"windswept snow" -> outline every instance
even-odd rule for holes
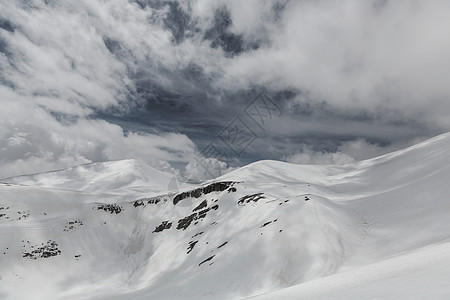
[[[426,296],[445,299],[450,293],[447,281],[450,276],[450,190],[447,183],[450,176],[450,134],[445,134],[412,147],[376,158],[342,166],[304,166],[272,161],[257,162],[199,186],[173,184],[173,176],[150,168],[131,160],[91,164],[53,172],[5,179],[0,186],[0,299],[238,299],[249,297],[260,299],[422,299]]]

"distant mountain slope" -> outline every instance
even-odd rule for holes
[[[355,297],[359,299],[422,297],[432,290],[436,296],[450,294],[450,290],[444,282],[449,276],[450,206],[450,188],[447,183],[450,173],[450,134],[445,134],[410,148],[358,163],[341,166],[305,166],[272,161],[261,161],[234,171],[200,186],[184,186],[181,190],[155,196],[152,192],[140,194],[136,187],[153,191],[170,185],[170,175],[141,171],[132,161],[113,162],[109,165],[79,167],[58,172],[13,178],[13,184],[0,184],[0,298],[9,299],[237,299],[261,294],[261,299],[325,299]],[[429,286],[420,287],[420,280]]]
[[[171,180],[174,180],[174,175],[162,172],[133,159],[86,164],[73,167],[67,169],[37,174],[19,176],[3,179],[2,182],[38,187],[79,191],[95,193],[105,193],[118,192],[122,191],[127,194],[134,192],[146,193],[147,192],[162,193],[166,192]]]

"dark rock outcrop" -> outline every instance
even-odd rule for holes
[[[262,199],[265,199],[266,197],[262,195],[265,193],[257,193],[255,194],[247,195],[239,199],[238,204],[242,205],[251,202],[255,202],[255,203]]]
[[[202,209],[206,207],[207,207],[207,201],[205,200],[201,202],[198,206],[193,209],[194,212],[200,209]]]
[[[198,242],[198,240],[196,241],[191,241],[190,240],[189,245],[187,249],[188,250],[187,253],[188,254],[190,253]]]
[[[224,242],[224,243],[217,247],[217,249],[219,249],[227,244],[229,242]]]
[[[178,230],[182,229],[184,230],[190,226],[193,221],[205,218],[207,214],[210,210],[216,210],[220,207],[217,204],[211,207],[207,208],[206,208],[198,212],[195,212],[188,216],[179,220],[178,223],[177,228]]]
[[[164,221],[160,224],[161,225],[156,226],[155,231],[154,229],[153,233],[156,232],[160,232],[166,229],[170,229],[172,225],[172,222]]]
[[[173,200],[173,204],[175,205],[182,200],[186,198],[192,197],[193,198],[198,198],[202,195],[204,194],[208,194],[212,192],[220,192],[225,190],[229,188],[236,183],[231,181],[230,181],[227,181],[223,182],[219,182],[210,184],[204,187],[197,188],[197,189],[185,192],[183,192],[175,196]]]
[[[101,204],[96,208],[99,210],[103,210],[107,212],[118,214],[122,211],[122,207],[116,204]]]
[[[210,261],[211,260],[216,256],[214,255],[211,256],[199,263],[199,266],[206,262]]]
[[[43,258],[48,258],[54,256],[61,255],[61,251],[58,248],[58,244],[54,241],[49,240],[46,244],[30,252],[23,251],[23,257],[26,258],[32,259]]]

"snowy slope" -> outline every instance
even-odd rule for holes
[[[10,178],[0,185],[0,299],[238,299],[254,296],[258,299],[367,299],[388,298],[423,299],[426,294],[444,299],[450,292],[447,282],[450,274],[450,189],[447,184],[450,173],[450,134],[446,134],[409,148],[373,159],[343,166],[304,166],[272,161],[257,162],[199,186],[182,185],[178,191],[169,192],[173,176],[140,165],[133,161],[123,161],[82,166],[56,172]]]
[[[148,166],[133,159],[98,163],[91,163],[77,166],[67,169],[37,174],[26,175],[2,179],[0,181],[10,183],[35,187],[41,187],[64,190],[81,191],[92,193],[122,193],[128,195],[138,193],[152,193],[156,194],[166,192],[170,182],[174,179],[174,175],[165,173]]]
[[[448,283],[450,276],[450,189],[447,182],[450,177],[450,134],[445,134],[404,150],[362,162],[350,168],[347,172],[330,176],[335,182],[327,196],[344,204],[349,208],[357,212],[368,222],[367,235],[359,248],[341,265],[336,274],[289,288],[257,297],[254,299],[446,299],[450,298],[450,287]]]
[[[360,267],[350,271],[336,274],[277,291],[253,297],[247,299],[288,299],[356,299],[448,299],[450,294],[448,283],[450,276],[450,243],[443,243],[420,249],[414,252]]]

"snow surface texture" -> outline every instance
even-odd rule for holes
[[[0,185],[0,299],[241,299],[247,297],[261,299],[450,299],[450,188],[450,134],[445,134],[412,147],[376,158],[343,166],[309,166],[270,161],[254,163],[199,186],[180,185],[179,191],[174,176],[141,165],[133,160],[91,164],[54,172],[3,179]]]

